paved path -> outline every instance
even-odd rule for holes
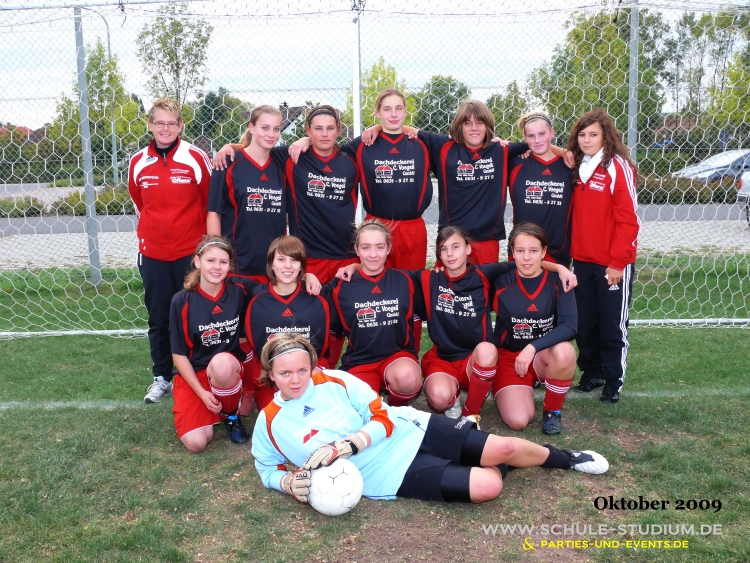
[[[643,223],[639,247],[641,254],[648,251],[671,252],[684,252],[694,254],[703,254],[714,252],[750,254],[750,229],[744,220],[694,222],[674,221],[647,221]],[[56,266],[60,267],[79,266],[84,267],[88,265],[88,240],[82,227],[84,222],[78,222],[79,231],[62,234],[12,235],[0,238],[0,270],[33,269]],[[100,232],[98,236],[102,267],[131,267],[135,265],[137,250],[137,239],[134,231],[116,232],[117,221],[112,221],[113,230],[109,232]],[[432,223],[428,228],[428,241],[435,241],[437,225]],[[434,256],[434,244],[428,248],[428,259],[432,260]],[[507,223],[506,228],[509,233],[511,225]]]

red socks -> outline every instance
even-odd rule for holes
[[[411,394],[404,394],[394,391],[389,387],[386,381],[386,388],[388,392],[388,405],[394,407],[407,405],[407,403],[415,398],[420,393],[421,389],[419,389],[415,392]]]
[[[571,386],[573,378],[566,380],[547,379],[545,382],[546,390],[543,406],[543,411],[556,411],[561,410],[566,396]]]
[[[231,388],[217,388],[209,380],[211,391],[221,404],[222,408],[220,414],[222,417],[234,415],[237,413],[240,401],[242,388],[242,382],[240,379],[236,385]]]
[[[496,375],[496,366],[481,366],[473,362],[472,371],[467,398],[462,411],[462,415],[465,416],[472,414],[477,415],[480,413],[481,407],[487,394],[490,389]]]

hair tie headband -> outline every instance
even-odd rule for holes
[[[308,125],[310,124],[313,118],[319,115],[329,115],[338,120],[338,116],[328,108],[319,108],[314,110],[308,115],[307,120]]]
[[[298,351],[302,351],[310,356],[309,351],[302,347],[297,346],[288,348],[277,354],[269,358],[269,364],[273,362],[277,358],[283,355],[293,352]]]
[[[538,119],[542,120],[546,122],[552,127],[552,125],[551,120],[547,117],[543,115],[540,115],[536,114],[538,115],[533,115],[527,118],[524,124],[524,126],[530,122],[534,120],[538,120]]]
[[[373,226],[376,227],[383,229],[387,234],[391,234],[388,228],[383,224],[379,222],[373,222],[375,221],[371,222],[360,225],[358,231],[364,230],[362,229]]]
[[[224,247],[228,249],[229,247],[227,244],[222,241],[212,241],[210,242],[209,242],[204,245],[198,250],[197,255],[201,255],[201,254],[205,248],[211,245],[219,245]]]

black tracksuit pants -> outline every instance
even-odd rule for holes
[[[578,281],[575,291],[578,315],[578,330],[576,340],[579,349],[578,366],[583,373],[583,378],[591,379],[600,378],[606,380],[605,389],[610,392],[620,391],[625,377],[629,344],[628,339],[629,309],[632,291],[634,266],[630,264],[624,269],[622,281],[618,284],[610,286],[605,276],[607,266],[574,260],[573,269]]]
[[[191,268],[192,255],[172,261],[162,261],[149,258],[139,253],[138,258],[138,267],[144,286],[144,300],[148,315],[148,333],[154,376],[163,376],[166,381],[171,381],[173,364],[170,341],[169,321],[171,301],[174,295],[182,289],[185,276]]]

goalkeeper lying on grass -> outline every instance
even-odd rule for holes
[[[302,335],[282,333],[267,342],[260,356],[262,377],[275,384],[279,390],[272,401],[258,416],[253,434],[252,447],[256,467],[265,486],[289,493],[302,502],[306,502],[310,483],[310,471],[333,462],[337,458],[350,458],[360,471],[364,481],[364,495],[376,499],[393,499],[397,496],[430,500],[465,502],[483,502],[500,496],[508,467],[539,466],[551,469],[574,469],[585,473],[598,474],[606,472],[609,466],[607,460],[595,452],[559,450],[549,445],[541,446],[522,439],[497,436],[476,430],[475,425],[468,420],[455,420],[405,407],[389,407],[363,382],[343,371],[316,369],[316,354],[312,345]],[[289,461],[300,468],[295,471],[287,471]]]

